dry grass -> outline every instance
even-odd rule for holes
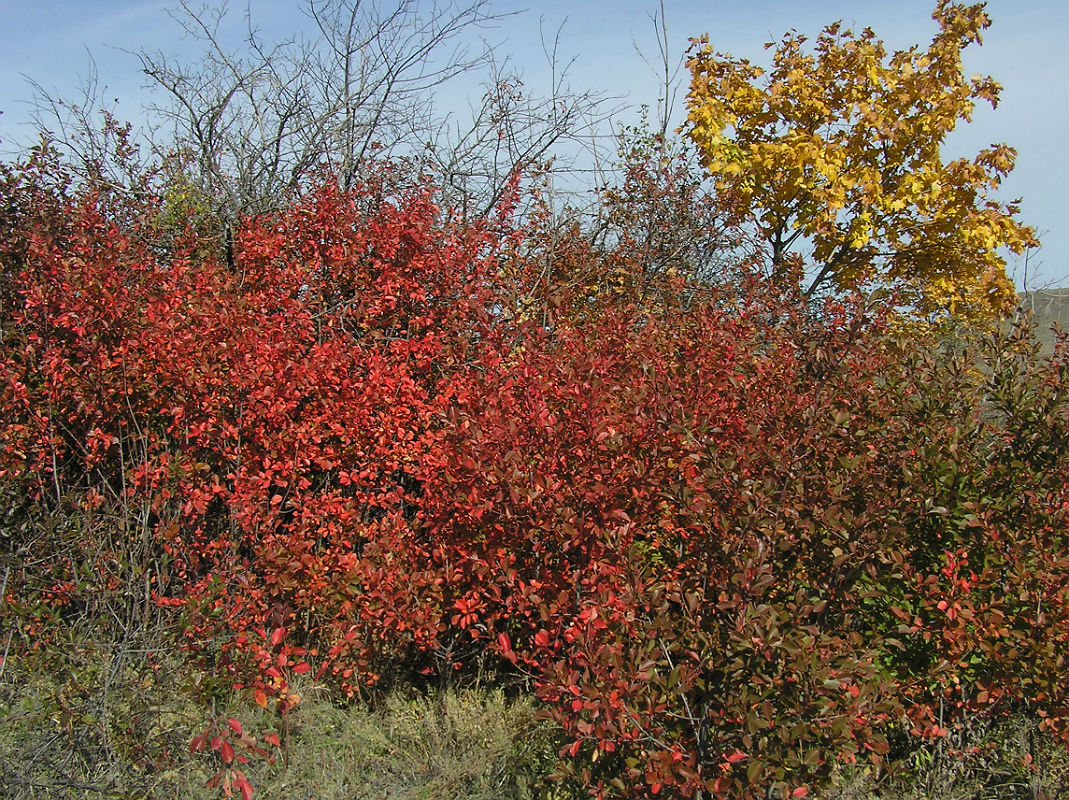
[[[283,750],[267,747],[276,756],[274,765],[254,756],[244,768],[260,800],[356,800],[388,798],[395,800],[531,800],[558,792],[543,779],[555,766],[556,748],[551,727],[535,720],[534,706],[525,700],[510,701],[499,691],[453,692],[438,698],[392,696],[373,712],[355,705],[337,706],[321,687],[297,686],[304,700],[283,721],[238,696],[219,691],[213,699],[215,718],[235,717],[262,742],[263,733],[273,730],[283,735]],[[190,754],[189,741],[214,714],[203,700],[212,693],[183,676],[180,661],[153,670],[144,665],[122,669],[97,652],[93,657],[71,658],[67,672],[32,670],[10,660],[0,682],[0,797],[21,800],[92,798],[196,799],[221,797],[221,790],[204,785],[222,765],[214,752]]]

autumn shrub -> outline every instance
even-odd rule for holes
[[[440,475],[442,486],[427,494],[446,504],[431,526],[468,548],[477,546],[470,594],[455,602],[457,623],[500,643],[504,653],[534,672],[539,695],[574,738],[569,754],[586,756],[579,777],[605,791],[656,793],[663,786],[725,794],[804,777],[826,763],[826,751],[849,751],[869,742],[875,727],[897,709],[880,684],[869,644],[842,617],[848,610],[834,593],[845,580],[830,551],[842,544],[841,555],[873,534],[863,531],[839,539],[799,515],[834,504],[829,488],[846,494],[864,479],[833,460],[853,446],[847,437],[828,436],[828,429],[842,424],[832,401],[831,375],[817,376],[851,334],[847,325],[820,338],[802,338],[816,331],[795,308],[756,306],[724,310],[709,306],[684,320],[636,319],[624,311],[593,329],[570,331],[533,343],[491,379],[494,389],[471,393],[478,406],[458,418],[455,463],[463,468]],[[836,488],[819,471],[826,457],[841,476]],[[823,437],[832,451],[811,462]],[[795,315],[770,329],[771,315]],[[847,689],[866,686],[861,698]]]
[[[319,680],[341,696],[379,702],[389,688],[442,689],[477,681],[516,695],[530,688],[564,736],[561,775],[600,796],[804,797],[845,764],[866,760],[880,769],[969,716],[1024,712],[1064,736],[1067,637],[1067,357],[1065,345],[1041,360],[1024,328],[969,343],[896,334],[891,298],[859,297],[817,305],[740,264],[731,285],[699,284],[686,271],[647,267],[652,252],[629,235],[605,243],[511,215],[510,198],[488,218],[470,219],[438,205],[433,188],[397,184],[384,164],[382,181],[344,191],[328,181],[276,214],[243,221],[229,259],[173,236],[161,250],[144,231],[121,229],[100,193],[53,193],[42,214],[9,214],[3,241],[3,344],[0,379],[4,600],[17,622],[16,655],[55,641],[70,620],[104,618],[123,646],[165,628],[203,676],[203,705],[235,688],[280,721],[300,712],[300,680]],[[249,732],[215,713],[191,743],[233,781]],[[27,208],[26,183],[4,183],[6,208]],[[606,265],[632,281],[592,281]]]
[[[896,341],[861,309],[829,308],[817,316],[785,303],[713,304],[684,317],[639,316],[627,309],[592,326],[525,340],[523,352],[480,376],[492,387],[472,392],[451,433],[453,470],[439,473],[429,494],[440,507],[430,526],[448,546],[465,547],[471,591],[456,600],[453,622],[490,641],[532,675],[550,714],[572,734],[573,773],[601,793],[656,794],[663,788],[725,796],[762,796],[770,789],[801,795],[838,763],[868,758],[879,765],[909,749],[908,737],[941,737],[961,715],[1028,708],[1050,724],[1064,719],[1066,548],[1065,349],[1043,364],[1024,329],[968,347]]]
[[[68,200],[62,218],[24,232],[29,245],[7,277],[18,300],[6,315],[16,333],[4,342],[4,478],[26,502],[60,503],[73,491],[84,510],[122,507],[120,539],[151,535],[153,564],[143,564],[145,587],[160,604],[183,606],[185,635],[191,645],[228,628],[244,651],[300,616],[305,637],[354,654],[345,669],[359,668],[358,686],[374,683],[377,665],[411,661],[437,634],[432,582],[422,599],[414,592],[422,566],[412,530],[412,472],[433,433],[427,422],[430,407],[449,397],[451,376],[478,338],[485,231],[437,226],[441,217],[425,190],[404,198],[372,200],[373,212],[328,186],[283,218],[249,222],[233,269],[212,259],[194,261],[178,253],[161,263],[149,247],[115,230],[91,196]],[[94,529],[87,544],[105,562],[114,552]]]

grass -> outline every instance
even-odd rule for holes
[[[189,740],[211,719],[237,718],[274,757],[274,765],[255,755],[243,768],[262,800],[312,798],[319,800],[432,800],[532,800],[560,794],[544,778],[555,766],[557,748],[552,727],[535,719],[535,707],[525,699],[510,700],[499,691],[456,691],[435,697],[392,695],[374,710],[355,704],[339,705],[321,686],[296,686],[303,699],[284,721],[247,701],[243,695],[212,691],[187,675],[179,658],[155,667],[99,652],[67,653],[64,669],[39,669],[48,658],[7,662],[0,683],[0,797],[21,800],[91,798],[185,799],[219,798],[222,789],[204,786],[223,764],[210,747],[199,753],[189,753]],[[282,749],[267,746],[262,736],[271,730],[283,735]]]

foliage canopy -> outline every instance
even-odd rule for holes
[[[1033,229],[1017,222],[1017,203],[1002,205],[988,196],[1014,166],[1015,151],[1003,143],[990,146],[972,159],[943,160],[941,149],[959,121],[969,121],[976,100],[997,104],[1000,87],[991,77],[963,75],[961,53],[991,24],[981,5],[964,6],[940,0],[932,16],[940,27],[927,51],[916,46],[889,54],[870,28],[856,34],[837,23],[826,27],[808,53],[805,36],[791,32],[775,49],[771,71],[714,51],[706,38],[694,40],[688,64],[692,77],[688,100],[688,131],[722,190],[734,192],[752,215],[770,248],[773,266],[782,281],[792,274],[791,248],[800,241],[812,243],[815,273],[808,294],[829,283],[846,290],[872,278],[899,288],[921,314],[942,311],[965,317],[1001,316],[1017,302],[999,248],[1018,253],[1037,244]]]

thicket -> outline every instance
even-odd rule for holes
[[[260,739],[231,717],[213,720],[190,744],[219,758],[218,782],[245,790],[240,757],[274,757],[301,678],[372,703],[393,688],[528,687],[561,732],[562,774],[601,796],[803,797],[846,763],[893,764],[922,740],[945,737],[964,719],[1020,712],[1064,738],[1069,621],[1068,354],[1064,342],[1043,359],[1024,325],[947,339],[904,329],[886,297],[859,297],[813,305],[741,267],[730,284],[696,283],[671,268],[650,276],[650,251],[624,230],[597,243],[537,214],[512,214],[520,188],[488,218],[468,219],[436,204],[433,188],[383,180],[344,191],[328,179],[280,213],[245,219],[229,259],[198,247],[196,236],[158,232],[160,203],[131,204],[65,183],[62,165],[40,150],[35,161],[6,171],[3,187],[2,457],[5,660],[41,663],[106,642],[131,663],[159,664],[170,647],[186,653],[205,699],[235,686],[281,722]],[[146,755],[146,768],[163,768],[167,749]]]

